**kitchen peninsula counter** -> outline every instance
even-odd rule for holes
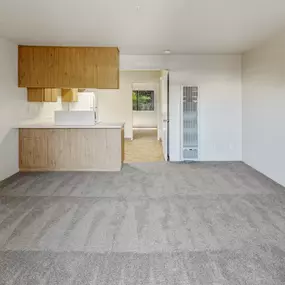
[[[99,122],[93,125],[56,125],[53,123],[48,122],[45,122],[41,123],[24,123],[19,125],[18,128],[21,129],[32,129],[39,128],[46,129],[50,128],[57,129],[103,129],[120,129],[124,128],[124,123],[107,123]]]
[[[94,125],[86,126],[88,125],[80,126],[60,126],[49,123],[35,123],[31,124],[21,124],[19,127],[19,166],[20,171],[120,171],[124,158],[124,123],[98,123]]]

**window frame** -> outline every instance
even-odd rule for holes
[[[155,94],[154,90],[142,89],[138,90],[132,90],[132,96],[135,92],[136,94],[136,109],[134,109],[134,100],[132,101],[133,103],[133,108],[132,106],[133,112],[155,112]],[[152,108],[151,110],[147,110],[139,109],[139,96],[143,94],[139,94],[139,92],[149,92],[151,96],[151,104]]]

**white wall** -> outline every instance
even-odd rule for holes
[[[26,93],[25,89],[19,89],[17,86],[18,83],[17,70],[18,59],[17,58],[18,51],[17,46],[3,39],[0,39],[0,181],[17,172],[18,172],[18,131],[12,127],[17,125],[20,120],[25,117],[26,107],[27,107],[26,98]]]
[[[168,69],[170,77],[170,159],[178,162],[181,158],[180,150],[181,142],[180,100],[181,92],[181,85],[194,85],[199,86],[200,106],[199,112],[200,144],[200,160],[219,161],[238,161],[242,159],[242,117],[241,82],[241,56],[237,55],[206,55],[172,56],[122,55],[120,59],[120,66],[122,70],[130,70],[153,69],[155,70]]]
[[[157,111],[156,109],[153,111],[133,111],[133,127],[136,128],[156,128],[158,124],[157,123]]]
[[[17,70],[18,62],[18,49],[17,45],[6,40],[0,38],[0,181],[19,171],[18,170],[18,129],[14,127],[24,122],[41,122],[54,121],[54,110],[61,110],[63,107],[60,99],[55,103],[27,103],[27,93],[25,88],[18,88],[18,74]]]
[[[146,83],[157,82],[159,85],[160,72],[156,71],[124,71],[120,73],[120,90],[97,90],[96,94],[98,98],[98,110],[99,120],[105,122],[125,122],[125,137],[133,139],[133,122],[132,99],[132,89],[134,83]]]
[[[35,102],[29,103],[25,102],[26,106],[25,111],[25,118],[20,122],[25,124],[30,123],[30,124],[43,123],[54,123],[55,111],[65,110],[66,111],[70,110],[71,111],[88,110],[93,110],[94,101],[93,97],[95,91],[92,92],[80,92],[78,95],[78,102],[74,102],[70,103],[64,102],[61,101],[61,94],[62,93],[58,92],[57,102],[49,102],[39,103]]]
[[[266,175],[272,179],[285,186],[285,153],[284,149],[285,143],[285,35],[282,35],[270,41],[255,49],[244,54],[242,67],[243,73],[243,161]]]
[[[53,121],[54,117],[54,110],[60,110],[62,107],[60,101],[56,103],[27,103],[27,93],[25,88],[18,88],[18,74],[17,70],[18,62],[18,49],[17,45],[4,39],[0,39],[0,181],[18,172],[18,129],[16,127],[22,122],[34,122]]]
[[[185,84],[191,84],[200,86],[200,132],[201,160],[241,160],[241,70],[240,65],[241,59],[239,55],[211,56],[148,56],[122,55],[120,59],[121,70],[153,70],[170,69],[170,157],[172,161],[180,160],[180,85]],[[18,171],[18,141],[17,130],[12,128],[21,121],[28,120],[44,121],[53,119],[53,110],[62,108],[60,103],[26,103],[26,89],[17,87],[17,45],[0,39],[0,151],[0,181]],[[150,77],[146,75],[145,80],[141,78],[143,72],[138,72],[131,78],[127,72],[121,74],[121,90],[99,90],[98,97],[99,116],[102,121],[126,122],[126,137],[132,137],[132,115],[131,84],[135,82],[149,82]],[[251,163],[249,157],[245,149],[246,162]],[[275,116],[279,116],[282,120],[282,115],[276,112]],[[280,135],[281,141],[285,138]],[[281,109],[280,104],[276,108]]]

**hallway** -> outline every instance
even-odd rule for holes
[[[151,162],[164,161],[162,146],[161,142],[157,140],[157,129],[134,129],[134,140],[125,140],[125,163],[138,162]]]

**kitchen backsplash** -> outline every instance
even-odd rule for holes
[[[93,106],[97,104],[94,95],[94,93],[90,92],[82,92],[84,93],[79,93],[78,102],[71,103],[61,102],[61,96],[58,96],[58,102],[31,103],[27,103],[26,107],[27,109],[27,118],[21,123],[30,123],[37,122],[35,123],[44,122],[54,122],[54,112],[62,110],[68,111],[67,110],[73,111],[82,110],[93,110]]]

